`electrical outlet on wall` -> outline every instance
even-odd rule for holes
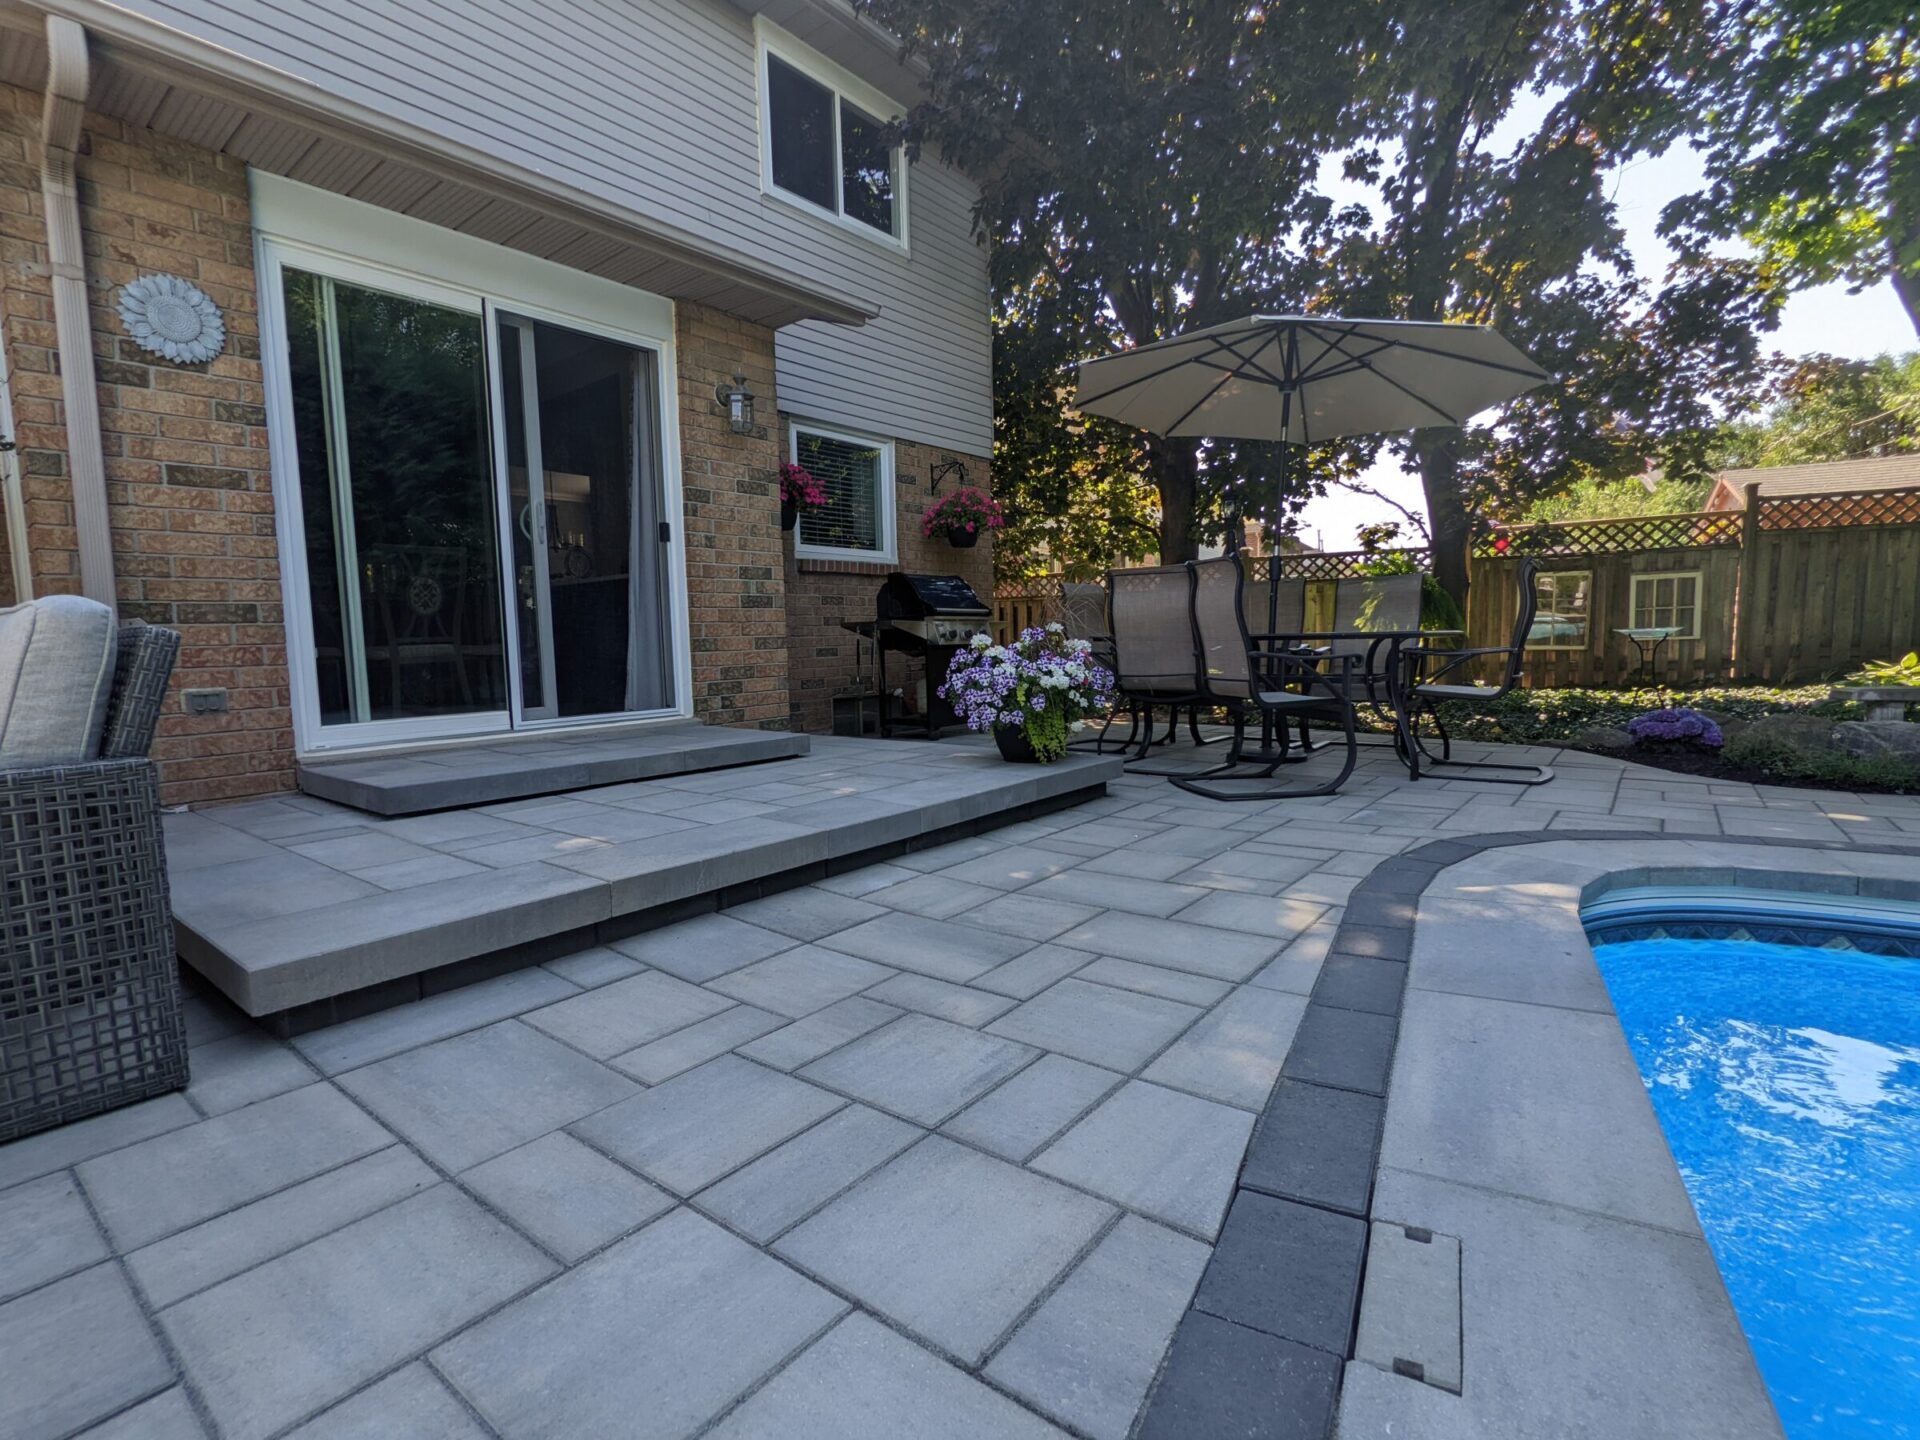
[[[226,713],[229,708],[229,695],[226,687],[187,689],[182,692],[182,700],[185,711],[190,714]]]

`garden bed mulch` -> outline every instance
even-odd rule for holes
[[[1781,776],[1756,767],[1731,764],[1711,753],[1685,750],[1663,751],[1637,748],[1621,749],[1565,743],[1562,748],[1702,778],[1757,785],[1827,791],[1831,793],[1910,795],[1917,793],[1915,789],[1867,783],[1838,784],[1814,779]]]

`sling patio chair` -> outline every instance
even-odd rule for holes
[[[1154,743],[1152,710],[1162,705],[1171,709],[1176,729],[1179,709],[1189,708],[1188,728],[1195,746],[1216,743],[1199,735],[1196,710],[1212,703],[1200,684],[1192,617],[1193,572],[1188,564],[1118,569],[1108,573],[1109,611],[1112,621],[1116,696],[1146,723],[1129,772],[1147,774],[1183,773],[1149,768],[1142,765]],[[1171,730],[1162,744],[1175,738]]]
[[[1060,584],[1060,618],[1068,639],[1086,640],[1092,646],[1091,659],[1111,672],[1116,668],[1112,630],[1108,614],[1108,589],[1100,582],[1073,582],[1062,580]],[[1114,719],[1111,713],[1097,735],[1069,742],[1068,748],[1103,753],[1110,743],[1124,751],[1136,738],[1140,724],[1140,710],[1127,704],[1130,728],[1125,740],[1109,741]]]
[[[1242,559],[1238,554],[1194,564],[1193,626],[1202,666],[1201,682],[1210,701],[1227,707],[1234,724],[1228,760],[1211,770],[1170,775],[1176,787],[1207,798],[1237,801],[1307,798],[1335,793],[1351,774],[1357,759],[1353,674],[1358,657],[1317,653],[1301,644],[1298,637],[1250,632],[1246,614]],[[1293,754],[1285,742],[1290,722],[1331,721],[1341,725],[1346,745],[1345,763],[1332,779],[1313,785],[1277,788],[1268,783],[1281,765],[1306,760],[1306,752]],[[1245,747],[1247,719],[1255,713],[1271,721],[1282,747],[1249,754]]]
[[[1330,653],[1355,655],[1354,680],[1361,693],[1355,698],[1373,709],[1382,719],[1390,719],[1393,641],[1420,630],[1423,576],[1416,574],[1343,578],[1336,583],[1334,630]]]
[[[1399,745],[1413,779],[1420,779],[1423,767],[1448,778],[1530,786],[1543,784],[1554,778],[1549,766],[1452,760],[1451,742],[1437,708],[1445,702],[1485,708],[1497,702],[1517,686],[1522,676],[1525,646],[1536,615],[1538,562],[1530,558],[1522,560],[1517,571],[1520,601],[1509,646],[1452,650],[1413,645],[1400,649],[1401,673],[1395,677],[1396,701],[1394,707]],[[1496,656],[1504,659],[1498,680],[1490,685],[1473,684],[1466,676],[1452,681],[1445,677],[1473,660]],[[1434,756],[1421,733],[1422,722],[1431,722],[1441,752]]]

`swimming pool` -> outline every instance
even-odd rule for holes
[[[1920,1440],[1920,959],[1748,939],[1610,938],[1603,927],[1594,936],[1596,956],[1648,1090],[1788,1436]]]

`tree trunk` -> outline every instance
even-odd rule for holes
[[[1151,449],[1154,476],[1160,500],[1159,549],[1160,564],[1172,564],[1197,558],[1195,515],[1198,487],[1198,444],[1190,440],[1156,440]]]
[[[1917,335],[1920,335],[1920,273],[1909,274],[1896,266],[1890,270],[1890,277],[1896,294],[1902,304]]]
[[[1468,560],[1472,526],[1461,497],[1455,458],[1449,443],[1452,432],[1426,432],[1416,439],[1416,451],[1428,511],[1433,574],[1465,614],[1468,601],[1469,579]]]
[[[1896,149],[1889,163],[1888,268],[1893,287],[1916,332],[1920,335],[1920,156],[1910,149]]]

